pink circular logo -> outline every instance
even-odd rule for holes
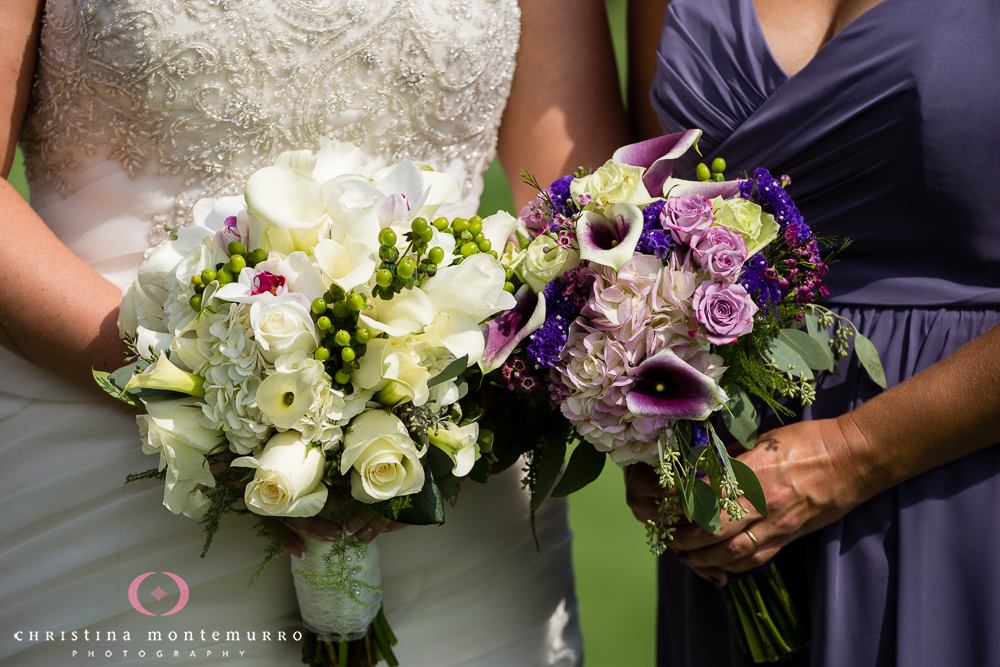
[[[157,616],[157,615],[145,609],[140,602],[138,596],[139,587],[142,582],[156,572],[147,572],[136,577],[132,582],[128,591],[128,597],[131,604],[136,610],[146,615]],[[177,604],[168,612],[160,615],[165,616],[174,614],[178,612],[187,604],[189,597],[189,589],[185,581],[178,575],[168,572],[161,573],[169,576],[179,587],[180,595]],[[159,601],[168,594],[159,587],[149,594]]]

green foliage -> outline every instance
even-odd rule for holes
[[[367,557],[368,545],[352,537],[345,532],[341,532],[338,538],[329,543],[330,547],[324,555],[325,572],[317,572],[300,568],[294,571],[310,584],[319,588],[336,588],[360,606],[369,607],[354,591],[360,589],[379,593],[379,588],[357,578],[354,573],[359,569],[356,564],[348,564],[346,558],[349,552],[353,552],[355,560],[360,561]]]
[[[265,550],[263,560],[246,584],[248,588],[256,582],[273,560],[281,556],[284,552],[284,537],[280,530],[281,522],[270,523],[258,520],[254,525],[254,531],[258,537],[268,540],[268,544]],[[201,556],[204,557],[210,542],[209,538]]]
[[[398,520],[400,513],[404,510],[412,506],[412,497],[409,495],[395,497],[382,501],[370,505],[371,509],[386,518],[394,521]]]
[[[167,472],[166,468],[161,470],[157,468],[153,468],[142,472],[130,473],[126,479],[126,484],[149,479],[153,479],[161,481],[165,481]]]
[[[204,489],[203,493],[211,502],[210,507],[200,522],[206,535],[201,557],[205,558],[210,548],[215,535],[219,529],[222,517],[227,514],[242,513],[249,511],[237,509],[237,502],[243,498],[243,489],[240,483],[241,475],[228,467],[220,472],[215,474],[216,484],[214,488]],[[252,584],[270,561],[266,559],[252,579]]]
[[[608,459],[605,453],[597,451],[593,444],[580,439],[574,449],[561,479],[552,492],[553,497],[564,497],[581,489],[598,478],[603,470]]]

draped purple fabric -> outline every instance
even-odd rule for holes
[[[775,61],[763,36],[752,0],[672,0],[658,47],[659,68],[651,94],[666,133],[701,127],[703,158],[689,154],[674,166],[678,177],[693,178],[694,162],[724,156],[729,178],[759,166],[793,178],[789,191],[817,234],[851,238],[853,243],[828,273],[829,305],[855,322],[878,347],[890,386],[931,365],[1000,321],[1000,4],[993,0],[884,0],[837,34],[799,73],[788,77]],[[1000,664],[1000,451],[994,446],[913,479],[866,502],[839,521],[785,548],[777,561],[810,628],[811,645],[788,664],[796,665],[937,667]],[[739,651],[715,587],[692,575],[669,554],[660,559],[659,665],[752,665]],[[841,374],[822,378],[816,403],[802,414],[804,419],[835,417],[879,393],[854,360],[841,363]]]

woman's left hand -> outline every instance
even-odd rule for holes
[[[691,566],[698,574],[718,585],[725,584],[727,572],[742,572],[759,567],[774,557],[782,547],[795,539],[833,522],[855,507],[865,496],[859,472],[852,463],[844,431],[850,427],[841,420],[831,419],[794,423],[769,432],[759,438],[755,448],[737,457],[752,468],[759,478],[767,501],[768,515],[764,518],[743,499],[742,504],[749,511],[741,521],[730,521],[723,513],[721,533],[714,535],[693,524],[679,526],[669,547],[677,552],[680,561]]]

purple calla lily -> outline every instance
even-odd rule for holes
[[[614,154],[612,159],[617,162],[645,168],[646,172],[643,176],[643,183],[650,194],[656,196],[663,191],[663,183],[672,176],[673,162],[690,148],[695,145],[702,134],[701,130],[695,129],[667,135],[621,147]]]
[[[632,258],[643,230],[643,213],[635,206],[628,203],[615,203],[608,208],[606,217],[592,211],[584,211],[577,222],[577,239],[580,246],[580,258],[602,265],[612,267],[617,271]]]
[[[636,383],[626,397],[627,408],[637,417],[655,417],[675,419],[705,420],[722,402],[718,386],[714,380],[695,369],[668,348],[643,361],[637,368]]]
[[[680,197],[691,194],[697,194],[709,200],[720,196],[724,199],[729,199],[739,194],[738,180],[718,182],[713,181],[701,182],[669,178],[663,184],[663,197]]]
[[[485,349],[479,364],[483,375],[503,365],[507,358],[524,339],[543,325],[546,315],[545,299],[534,291],[527,285],[523,285],[514,296],[516,303],[514,307],[501,313],[482,327],[485,341]]]

